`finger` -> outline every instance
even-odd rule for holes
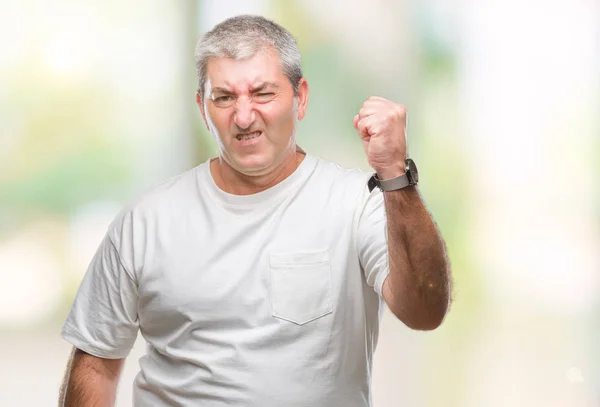
[[[364,118],[360,119],[357,124],[357,129],[361,138],[364,141],[369,141],[371,136],[370,130],[372,121],[369,116]]]
[[[382,98],[378,99],[371,99],[371,98],[363,103],[359,112],[359,116],[362,118],[372,115],[380,111],[390,109],[393,105],[393,103],[389,101]]]
[[[360,119],[359,115],[358,114],[354,116],[353,123],[354,128],[358,130],[357,124]]]
[[[365,103],[361,108],[358,113],[359,119],[363,119],[374,114],[378,111],[377,107],[372,105],[368,104]]]

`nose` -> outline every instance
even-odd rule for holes
[[[255,120],[255,112],[253,108],[252,102],[244,98],[237,99],[234,115],[234,122],[239,128],[244,129],[249,129]]]

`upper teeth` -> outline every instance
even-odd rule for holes
[[[239,140],[245,140],[257,137],[260,135],[260,131],[257,131],[252,133],[244,135],[238,135],[237,138]]]

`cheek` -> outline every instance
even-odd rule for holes
[[[213,107],[207,109],[207,119],[210,125],[214,130],[218,131],[219,134],[225,131],[228,127],[228,123],[230,112],[229,114],[228,109],[218,109]]]
[[[296,113],[292,106],[282,106],[278,104],[274,103],[264,105],[260,110],[261,115],[266,126],[274,129],[277,128],[286,128],[294,125],[295,119],[295,115]]]

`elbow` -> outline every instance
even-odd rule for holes
[[[411,329],[421,331],[432,331],[436,329],[441,326],[445,318],[445,313],[440,316],[438,315],[425,317],[415,318],[407,318],[402,321],[405,325]]]
[[[430,318],[424,318],[414,321],[410,321],[410,324],[405,322],[408,327],[414,330],[425,331],[432,331],[436,329],[441,326],[444,320],[445,314],[440,317]]]
[[[398,310],[390,309],[394,315],[410,329],[421,331],[432,331],[440,327],[445,319],[448,311],[448,306],[443,307],[423,308],[426,312],[415,310],[409,313]]]
[[[427,331],[431,331],[436,329],[442,325],[449,311],[451,302],[451,288],[448,282],[435,284],[430,282],[423,286],[410,290],[405,287],[401,290],[394,291],[393,280],[389,279],[384,282],[383,291],[383,295],[390,310],[394,315],[408,327],[414,330]]]

